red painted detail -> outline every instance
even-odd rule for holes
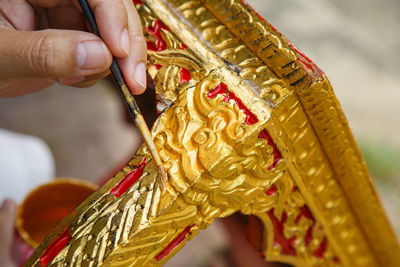
[[[117,198],[123,194],[125,192],[142,176],[144,167],[145,167],[146,163],[146,158],[143,158],[142,162],[137,166],[136,170],[135,170],[131,172],[122,179],[115,187],[111,189],[110,193],[114,195]]]
[[[332,257],[332,260],[335,264],[339,264],[340,263],[340,259],[338,257],[334,257],[333,259]]]
[[[165,41],[163,40],[156,40],[156,43],[154,43],[150,41],[146,41],[147,45],[147,49],[153,51],[161,51],[165,50],[167,46],[166,45]]]
[[[289,42],[290,47],[294,49],[297,54],[299,55],[297,58],[297,62],[298,62],[303,65],[306,70],[310,72],[314,72],[316,69],[316,74],[321,74],[322,72],[315,64],[313,61],[304,54],[293,44]]]
[[[268,24],[272,29],[273,30],[276,32],[278,32],[277,28],[275,28],[272,24],[268,23]]]
[[[284,234],[284,224],[287,218],[287,214],[285,211],[282,215],[282,216],[281,220],[277,220],[279,219],[274,215],[274,208],[267,212],[267,213],[273,225],[274,229],[274,242],[275,246],[281,246],[281,253],[290,255],[295,256],[296,252],[294,247],[296,238],[296,236],[290,237],[291,238],[286,238]]]
[[[39,259],[41,266],[47,266],[58,254],[70,241],[72,238],[69,232],[69,229],[66,229],[65,231],[54,240],[52,242],[41,256]]]
[[[273,149],[273,161],[272,165],[267,169],[271,171],[278,163],[282,158],[281,152],[279,150],[271,137],[269,133],[266,129],[264,129],[259,133],[258,138],[264,139],[268,141],[268,145],[272,147]]]
[[[186,83],[190,81],[191,79],[191,75],[189,71],[186,68],[182,68],[180,72],[180,83]]]
[[[297,192],[298,189],[297,186],[294,186],[292,189],[292,193]]]
[[[147,41],[147,49],[153,51],[162,51],[166,49],[167,47],[166,43],[161,34],[161,29],[163,29],[169,31],[171,30],[159,20],[155,20],[153,26],[154,27],[146,27],[146,29],[148,33],[156,38],[156,42],[154,43],[150,41]]]
[[[149,32],[148,33],[156,37],[161,38],[162,38],[161,33],[161,29],[163,29],[169,31],[170,31],[169,27],[168,27],[160,20],[155,20],[153,24],[153,27],[148,27],[145,29]]]
[[[157,39],[156,43],[156,47],[157,51],[162,51],[166,49],[167,47],[166,42],[162,39]]]
[[[213,89],[208,92],[207,95],[208,98],[213,98],[220,94],[223,94],[228,92],[227,87],[228,86],[224,83],[221,83],[219,84]]]
[[[163,259],[166,256],[178,245],[183,241],[185,240],[186,236],[190,233],[191,229],[194,225],[189,225],[191,226],[188,226],[176,237],[154,258],[158,261],[159,261]]]
[[[160,64],[154,64],[155,68],[158,70],[162,68],[162,65]]]
[[[313,237],[313,229],[315,225],[315,222],[313,222],[307,230],[306,234],[304,238],[305,244],[307,248],[312,241]]]
[[[143,4],[144,3],[140,0],[133,0],[133,4],[135,5],[139,4]]]
[[[255,14],[261,21],[265,21],[265,18],[262,16],[257,12],[255,12]]]
[[[304,217],[313,221],[315,221],[315,220],[312,214],[307,205],[302,205],[304,206],[300,207],[300,214],[296,217],[295,222],[296,224],[299,223],[300,219],[304,216]]]
[[[296,217],[295,222],[297,225],[302,217],[304,217],[312,221],[312,223],[307,230],[306,234],[304,238],[305,244],[307,248],[309,244],[310,244],[313,238],[313,231],[315,224],[315,219],[313,215],[309,209],[307,205],[302,205],[304,206],[300,207],[300,214]]]
[[[268,196],[274,195],[277,191],[277,186],[274,184],[264,193]]]
[[[303,58],[308,62],[306,63],[313,64],[314,64],[312,60],[310,59],[303,53],[293,44],[291,42],[290,46]],[[310,68],[312,69],[311,65]]]
[[[252,215],[248,215],[248,223],[246,232],[246,236],[248,241],[253,248],[262,255],[263,248],[263,244],[264,228],[262,221],[256,216]]]
[[[301,58],[297,58],[297,61],[303,65],[307,70],[312,72],[313,70],[313,69],[312,65],[308,63],[302,59]]]
[[[327,240],[326,235],[323,240],[318,247],[313,253],[314,256],[318,258],[324,258],[324,253],[326,252],[327,248]]]
[[[182,50],[187,48],[187,45],[185,43],[181,43],[179,47],[179,49],[183,49]]]
[[[126,162],[122,162],[124,163],[118,165],[118,166],[105,176],[103,177],[105,178],[100,179],[100,182],[98,182],[99,186],[101,187],[105,184],[113,177],[123,168],[126,166]]]
[[[147,46],[147,50],[156,51],[157,51],[157,49],[154,43],[150,41],[146,41]]]
[[[243,111],[244,115],[246,116],[245,123],[248,125],[252,125],[258,122],[258,118],[247,108],[239,98],[235,96],[235,94],[229,91],[227,85],[224,83],[220,83],[213,89],[208,92],[207,95],[208,98],[213,98],[220,94],[226,94],[223,99],[224,102],[228,102],[230,100],[234,100],[237,105],[238,105],[239,109]]]

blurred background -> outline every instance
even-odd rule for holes
[[[400,238],[400,48],[400,1],[396,0],[278,0],[246,0],[251,5],[319,66],[328,76],[340,101],[378,188],[386,210]],[[49,146],[55,160],[55,170],[51,170],[56,177],[72,177],[94,181],[99,181],[109,176],[127,161],[134,153],[141,142],[139,135],[132,124],[127,123],[121,100],[109,82],[105,81],[91,88],[83,89],[69,88],[57,85],[38,93],[12,99],[0,99],[0,128],[39,137]],[[175,257],[169,266],[196,266],[210,266],[212,256],[226,250],[229,242],[219,223],[199,235]],[[0,187],[4,186],[12,177],[0,177]],[[194,256],[193,251],[203,251]]]

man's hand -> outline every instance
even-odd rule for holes
[[[139,17],[131,0],[87,0],[96,17],[98,26],[104,42],[94,34],[87,32],[87,24],[76,0],[0,0],[0,97],[16,96],[40,90],[54,82],[79,87],[85,87],[93,85],[100,79],[108,75],[113,55],[118,58],[119,63],[128,85],[134,94],[140,94],[145,90],[146,84],[145,66],[146,62],[146,46]]]
[[[1,266],[8,267],[16,267],[16,264],[12,261],[11,254],[12,247],[15,230],[14,225],[14,220],[15,216],[16,206],[14,202],[10,200],[4,200],[0,206],[0,260]]]

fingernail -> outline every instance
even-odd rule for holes
[[[130,47],[129,38],[128,30],[126,29],[125,28],[121,35],[121,42],[120,44],[122,49],[125,51],[126,55],[129,55],[129,51]]]
[[[136,82],[140,84],[143,88],[146,88],[146,68],[144,63],[140,63],[136,65],[135,72],[135,78]]]
[[[83,77],[69,77],[67,78],[60,78],[58,81],[58,83],[65,85],[72,85],[83,81],[87,78]]]
[[[101,41],[86,41],[78,44],[76,57],[77,63],[77,67],[80,69],[98,69],[103,67],[106,62],[107,54],[109,52],[105,44]]]

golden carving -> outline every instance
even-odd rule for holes
[[[324,74],[270,25],[239,0],[146,0],[137,2],[136,7],[140,13],[149,50],[148,70],[155,83],[160,114],[152,130],[154,141],[170,178],[163,192],[155,184],[157,169],[144,145],[126,167],[69,215],[42,243],[27,262],[26,266],[125,266],[162,265],[199,231],[210,225],[215,218],[227,216],[237,211],[258,217],[265,229],[260,251],[266,260],[286,262],[298,266],[396,266],[400,261],[399,247],[382,208],[364,163],[340,107]],[[123,185],[129,177],[133,186]]]

